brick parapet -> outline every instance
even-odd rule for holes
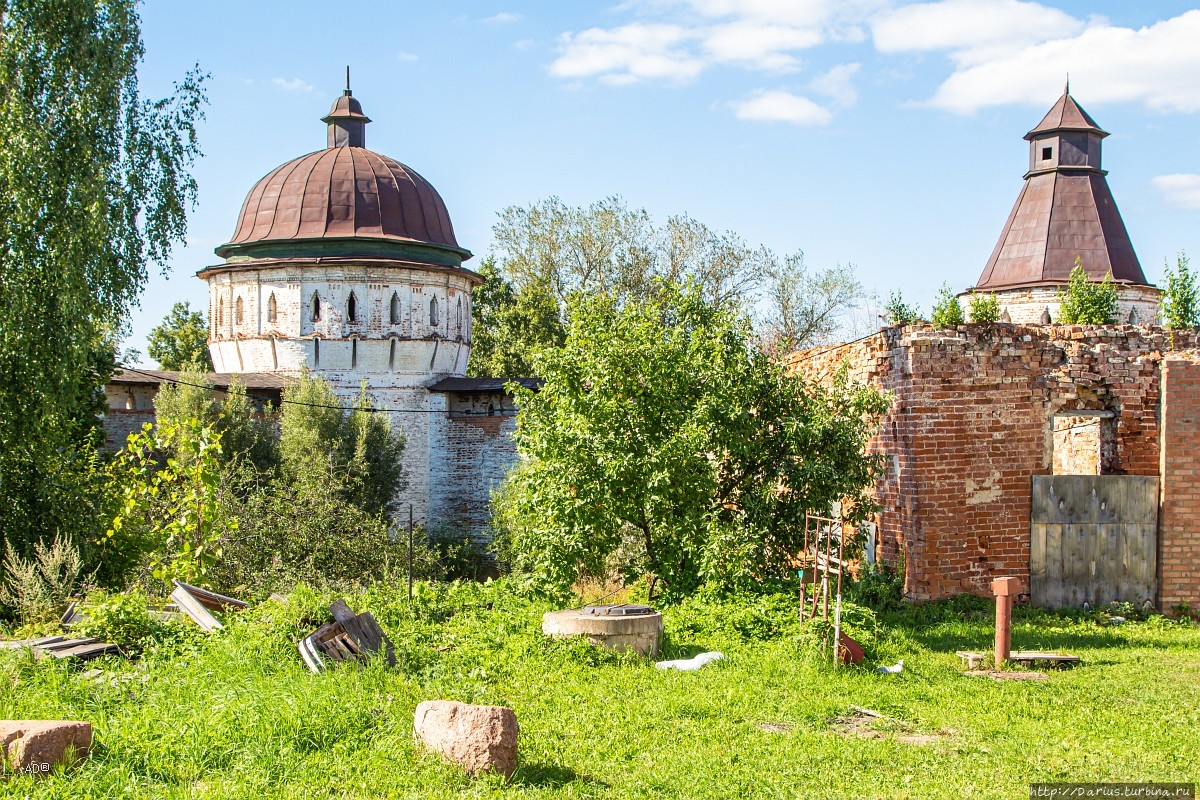
[[[1106,464],[1108,472],[1147,475],[1159,474],[1159,364],[1170,351],[1197,347],[1196,330],[1171,335],[1159,328],[1143,326],[967,325],[947,330],[921,324],[888,328],[856,342],[794,353],[784,361],[792,372],[827,386],[841,368],[852,381],[868,383],[892,394],[893,403],[868,449],[889,455],[886,471],[875,488],[881,508],[878,557],[889,562],[904,557],[908,595],[915,599],[935,599],[965,592],[987,595],[993,576],[1028,576],[1031,476],[1051,472],[1054,415],[1082,411],[1111,412],[1113,446]]]

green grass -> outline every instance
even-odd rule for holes
[[[370,608],[397,642],[400,668],[343,668],[317,676],[304,669],[292,639],[311,630],[325,599],[299,589],[287,604],[263,603],[214,636],[188,635],[135,662],[107,660],[99,679],[83,677],[82,668],[0,652],[0,718],[72,718],[92,721],[100,744],[90,760],[74,772],[0,782],[0,796],[41,798],[128,797],[160,798],[593,797],[1027,797],[1031,781],[1191,781],[1200,776],[1200,629],[1161,620],[1115,626],[1039,612],[1022,612],[1014,626],[1014,647],[1060,649],[1081,656],[1083,664],[1039,682],[999,682],[962,675],[955,649],[987,649],[991,634],[985,605],[953,603],[886,616],[872,633],[869,617],[858,628],[876,659],[866,667],[833,671],[817,661],[779,598],[740,612],[698,602],[667,613],[668,658],[719,648],[728,658],[693,673],[658,671],[648,661],[540,637],[540,607],[493,587],[423,587],[416,611],[381,590],[350,600],[353,608]],[[520,720],[520,767],[510,783],[491,775],[474,781],[423,750],[411,737],[415,704],[433,697],[511,706]],[[848,735],[830,724],[854,705],[882,712],[877,739]],[[903,675],[878,675],[870,667],[904,657]],[[902,740],[913,733],[933,737],[920,745]]]

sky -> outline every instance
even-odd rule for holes
[[[175,250],[164,274],[154,270],[124,344],[145,353],[145,336],[178,300],[206,310],[208,290],[195,271],[220,261],[212,251],[232,236],[242,201],[258,179],[280,164],[326,145],[322,117],[342,90],[348,64],[354,93],[371,119],[366,145],[413,168],[436,186],[449,208],[459,243],[481,259],[488,252],[497,211],[554,196],[579,206],[616,194],[660,221],[680,212],[786,255],[802,250],[811,269],[853,263],[864,286],[884,296],[895,289],[927,311],[943,282],[960,292],[977,281],[1022,185],[1029,145],[1022,139],[1061,95],[1068,72],[1073,96],[1111,136],[1104,141],[1104,168],[1144,270],[1153,284],[1181,250],[1200,255],[1200,2],[1028,2],[1024,0],[713,0],[352,2],[209,0],[199,3],[148,0],[141,8],[146,55],[138,76],[145,97],[163,97],[193,64],[207,72],[208,109],[199,131],[204,155],[193,171],[200,187],[186,242]]]

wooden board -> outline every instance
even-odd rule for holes
[[[1103,476],[1061,475],[1032,477],[1030,561],[1031,595],[1034,604],[1052,608],[1081,607],[1085,602],[1097,607],[1119,600],[1142,604],[1156,595],[1158,480],[1152,476]]]
[[[63,641],[66,638],[62,635],[58,635],[34,639],[12,640],[0,641],[0,649],[8,649],[31,648],[48,645]]]
[[[178,580],[173,580],[175,586],[184,590],[206,608],[213,611],[225,611],[249,608],[249,604],[244,601],[184,583]]]
[[[114,654],[120,654],[120,648],[115,644],[103,642],[91,642],[86,644],[78,644],[74,647],[51,650],[40,649],[37,651],[39,655],[50,656],[61,659],[72,658],[77,658],[81,660],[88,660],[105,655]]]
[[[181,611],[185,613],[205,631],[209,632],[223,628],[222,624],[211,614],[207,608],[182,585],[177,585],[170,597],[177,605]]]

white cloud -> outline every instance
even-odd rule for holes
[[[885,53],[939,50],[952,50],[959,59],[977,58],[999,46],[1011,52],[1013,47],[1026,46],[1065,36],[1075,35],[1083,30],[1085,23],[1059,10],[1036,3],[1019,0],[941,0],[943,1],[905,6],[883,14],[872,21],[871,25],[875,48]]]
[[[1151,184],[1162,193],[1164,200],[1169,204],[1188,209],[1200,209],[1200,174],[1179,173],[1159,176],[1152,179]]]
[[[702,35],[701,48],[713,62],[725,64],[734,63],[765,71],[780,72],[793,71],[799,68],[799,60],[790,52],[813,47],[822,41],[821,31],[813,28],[794,27],[744,20],[709,27]]]
[[[694,36],[685,28],[675,25],[634,23],[614,29],[588,29],[577,34],[565,33],[560,37],[563,53],[551,64],[550,72],[557,77],[572,78],[596,77],[607,83],[624,84],[642,80],[664,80],[670,82],[684,82],[695,78],[703,68],[703,62],[678,47]]]
[[[813,91],[830,98],[834,104],[840,107],[851,107],[858,101],[858,95],[853,83],[854,76],[860,71],[861,65],[857,63],[848,63],[835,66],[814,78],[809,85]]]
[[[313,92],[314,86],[298,78],[294,78],[289,80],[283,78],[277,77],[272,79],[272,83],[276,86],[288,91]]]
[[[1088,103],[1139,102],[1154,110],[1200,111],[1200,45],[1200,9],[1138,29],[1115,26],[1099,17],[1084,22],[1041,4],[1016,0],[945,0],[910,6],[883,15],[872,25],[876,47],[884,52],[945,51],[956,67],[926,104],[960,113],[970,113],[985,107],[1014,103],[1046,105],[1060,92],[1067,72],[1076,88],[1084,88]]]
[[[522,15],[510,12],[500,12],[492,16],[481,20],[487,24],[501,24],[515,22],[521,19]]]
[[[549,69],[556,77],[591,78],[618,84],[654,79],[678,83],[693,79],[708,67],[733,66],[769,73],[793,72],[802,66],[797,53],[829,41],[862,41],[861,24],[870,10],[883,6],[888,0],[627,0],[617,11],[636,13],[638,20],[621,26],[563,33],[560,39],[560,53]]]
[[[414,62],[419,60],[419,56],[409,52],[401,51],[397,53],[397,60],[403,62]]]
[[[784,90],[758,90],[745,99],[729,103],[738,119],[757,121],[780,121],[800,125],[827,125],[832,119],[831,112],[809,99]]]
[[[535,43],[535,39],[522,39],[513,43],[514,48],[520,51],[528,51]]]

